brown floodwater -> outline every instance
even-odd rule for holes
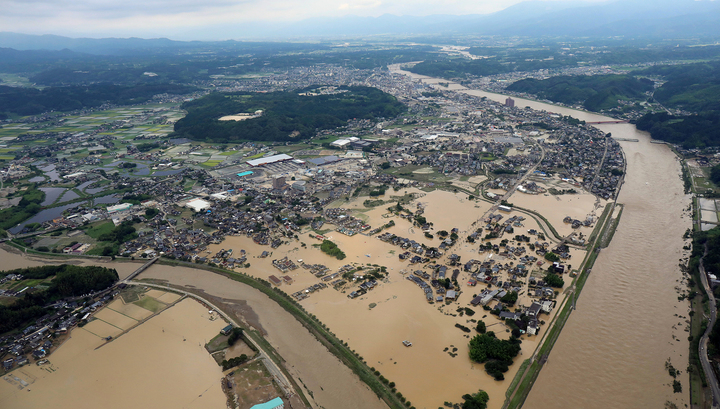
[[[682,235],[692,222],[682,214],[691,199],[683,194],[679,162],[665,145],[650,144],[647,134],[639,132],[630,124],[598,126],[617,137],[640,139],[639,143],[621,142],[628,161],[628,173],[618,201],[625,204],[621,222],[610,246],[601,253],[576,306],[525,404],[532,408],[661,407],[669,400],[680,406],[687,402],[688,378],[684,373],[680,377],[685,394],[673,394],[665,364],[667,359],[684,372],[687,363],[688,340],[684,330],[688,304],[677,300],[676,288],[682,275],[677,266],[682,254]],[[467,339],[453,325],[459,323],[470,326],[466,317],[447,316],[459,305],[467,305],[468,298],[437,311],[425,302],[420,289],[401,277],[399,271],[408,265],[397,262],[396,248],[362,235],[351,237],[330,233],[349,258],[339,262],[310,247],[302,248],[299,241],[275,250],[273,256],[263,260],[253,257],[268,247],[258,246],[247,238],[231,237],[211,251],[222,248],[247,249],[251,266],[248,272],[262,278],[278,273],[269,262],[282,256],[325,264],[333,270],[349,262],[381,264],[389,267],[389,281],[364,296],[349,303],[346,295],[329,288],[312,295],[301,303],[393,382],[416,407],[436,408],[446,400],[457,401],[461,395],[481,388],[491,393],[491,408],[499,408],[518,364],[512,366],[504,382],[494,382],[479,365],[473,366],[467,357]],[[191,285],[205,290],[209,294],[229,299],[246,300],[271,343],[287,361],[291,373],[313,391],[316,403],[325,407],[374,407],[385,407],[364,384],[314,339],[295,319],[262,294],[246,286],[205,271],[157,265],[150,268],[143,276],[164,279],[179,285]],[[487,210],[488,205],[444,192],[418,199],[427,206],[426,216],[440,229],[460,228],[464,233],[470,222]],[[516,106],[529,106],[589,121],[609,120],[603,116],[516,98]],[[42,259],[1,251],[0,256],[7,268],[46,264]],[[406,221],[396,219],[397,225],[388,231],[428,244],[432,243]],[[319,281],[301,268],[289,274],[296,282],[282,289],[290,293]],[[117,269],[122,278],[140,266],[135,263],[110,263],[85,260],[81,263],[107,265]],[[590,199],[567,203],[578,217],[591,212]],[[470,90],[451,83],[450,88],[502,102],[506,96]],[[78,346],[66,349],[76,356],[95,340],[78,335]],[[544,214],[554,203],[537,200],[525,204]],[[467,245],[453,249],[465,259],[479,256]],[[522,343],[525,357],[534,349],[537,337]],[[365,211],[367,218],[381,220],[382,208]],[[455,359],[442,350],[446,347],[458,349]],[[414,347],[405,348],[400,341],[411,339]],[[316,242],[305,236],[300,239],[308,245]],[[516,194],[512,200],[530,200]],[[582,253],[577,252],[572,259],[582,259]],[[503,335],[502,327],[490,328]],[[347,207],[361,207],[356,202]],[[448,214],[458,215],[462,222]],[[526,228],[537,228],[528,222]]]
[[[90,324],[73,330],[69,339],[49,357],[50,364],[39,366],[33,364],[17,369],[0,381],[0,407],[17,409],[49,407],[63,409],[92,408],[181,408],[216,409],[225,407],[226,398],[221,388],[222,370],[202,345],[215,336],[225,324],[222,320],[211,321],[206,307],[192,300],[184,300],[120,337],[98,349],[105,341],[87,328]],[[30,385],[20,389],[13,377],[18,377]]]
[[[577,303],[577,310],[572,313],[526,403],[527,408],[607,408],[662,407],[668,400],[681,407],[688,402],[689,379],[684,370],[687,366],[689,346],[685,330],[689,307],[687,301],[679,301],[676,287],[681,285],[682,274],[678,266],[679,260],[684,256],[682,235],[691,227],[691,219],[682,213],[690,205],[690,197],[683,192],[680,164],[673,152],[665,145],[651,144],[647,134],[639,132],[630,124],[602,126],[603,130],[625,138],[637,138],[640,142],[621,142],[628,164],[626,180],[618,199],[624,206],[619,226],[609,247],[600,254]],[[678,377],[683,386],[684,394],[674,394],[671,386],[672,380],[665,367],[667,359],[684,374]],[[571,387],[566,383],[571,379]]]
[[[627,176],[617,202],[625,204],[619,226],[609,247],[600,254],[577,303],[577,310],[572,313],[525,404],[529,408],[620,408],[663,407],[668,400],[681,407],[688,403],[689,380],[686,372],[689,345],[686,332],[689,304],[685,301],[679,301],[676,287],[681,286],[682,274],[677,264],[683,256],[683,235],[691,226],[691,220],[684,211],[690,204],[691,197],[684,194],[679,160],[666,145],[650,143],[649,134],[639,131],[631,124],[596,125],[616,137],[638,139],[640,142],[621,142],[627,161]],[[525,106],[571,116],[586,121],[612,120],[606,117],[514,97],[517,106]],[[665,368],[667,359],[684,373],[678,377],[683,387],[683,393],[673,394],[672,379]],[[451,84],[452,89],[502,102],[506,96],[473,90]],[[429,79],[430,84],[446,80]]]
[[[490,408],[500,408],[507,388],[523,359],[535,349],[539,337],[523,337],[523,353],[506,374],[506,381],[497,382],[486,374],[483,365],[473,364],[468,357],[468,335],[457,328],[455,323],[474,328],[473,319],[481,319],[502,338],[509,338],[509,331],[502,323],[480,307],[472,307],[477,313],[471,317],[457,315],[457,307],[470,307],[469,302],[482,288],[468,286],[469,273],[462,272],[458,280],[462,291],[458,301],[450,304],[428,304],[421,289],[402,275],[401,271],[411,271],[423,267],[399,260],[400,248],[360,234],[350,237],[333,231],[326,233],[348,256],[345,260],[335,260],[310,245],[319,242],[301,233],[299,241],[274,249],[272,256],[264,259],[255,257],[268,246],[258,246],[247,237],[228,237],[220,244],[209,247],[213,254],[221,249],[246,250],[251,267],[242,271],[264,279],[280,274],[270,262],[286,256],[295,261],[301,259],[308,264],[321,263],[335,271],[345,263],[386,265],[389,275],[377,288],[358,298],[348,300],[347,295],[358,286],[353,286],[343,291],[329,288],[313,293],[300,303],[310,312],[314,314],[340,338],[345,341],[384,376],[395,383],[399,391],[417,408],[438,408],[446,401],[458,402],[463,394],[483,389],[491,395]],[[406,206],[413,209],[419,204],[425,208],[425,217],[434,223],[435,231],[457,227],[464,238],[473,228],[472,224],[490,209],[491,204],[483,201],[470,201],[465,194],[437,190],[420,197]],[[386,218],[388,205],[366,210],[362,205],[364,197],[348,202],[343,202],[341,206],[360,211],[360,215],[373,227],[394,219],[396,225],[386,231],[432,246],[439,246],[439,238],[428,239],[408,221],[397,217]],[[281,285],[280,289],[291,294],[321,281],[307,271],[301,268],[287,273],[295,282]],[[478,254],[476,244],[460,242],[448,252],[459,254],[464,260],[489,258],[489,253]],[[579,214],[584,215],[593,210],[593,200],[579,200]],[[539,203],[533,207],[544,214],[558,207],[556,203],[548,201],[548,205]],[[517,304],[529,306],[532,299],[522,293]],[[526,229],[540,229],[535,221],[528,218],[524,223]],[[573,260],[582,260],[585,252],[572,248]],[[403,347],[402,340],[412,341],[413,347]],[[263,311],[254,307],[262,321]],[[208,282],[202,282],[202,287],[207,288]],[[298,376],[305,380],[302,370]]]
[[[333,355],[290,314],[260,291],[246,285],[211,272],[183,267],[172,267],[156,264],[141,274],[140,278],[151,278],[165,280],[176,285],[202,288],[205,293],[228,300],[244,300],[250,308],[257,313],[258,319],[267,340],[283,357],[286,367],[292,376],[312,392],[307,398],[314,401],[316,405],[328,408],[338,408],[347,407],[348,402],[352,402],[351,407],[365,409],[388,408],[364,383]]]

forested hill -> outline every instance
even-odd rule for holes
[[[715,61],[701,63],[682,65],[660,66],[652,67],[642,71],[646,75],[660,75],[668,81],[655,91],[654,96],[656,100],[668,108],[680,109],[694,113],[690,115],[671,115],[663,113],[646,114],[635,122],[638,129],[650,132],[653,138],[681,145],[686,148],[714,146],[720,146],[720,62]]]
[[[507,66],[495,60],[489,59],[481,59],[472,61],[456,60],[446,60],[424,61],[406,69],[417,74],[443,78],[463,78],[468,75],[481,76],[487,76],[510,72],[512,70]]]
[[[40,90],[32,88],[11,87],[0,85],[0,120],[10,114],[23,115],[35,115],[51,111],[58,111],[65,112],[79,109],[96,107],[106,103],[122,105],[142,103],[150,100],[154,95],[166,93],[184,95],[197,89],[189,86],[170,84],[160,84],[125,86],[106,84],[95,84],[84,86],[51,87]]]
[[[717,110],[696,115],[682,116],[676,116],[665,113],[660,113],[646,114],[635,122],[637,129],[650,132],[653,138],[681,145],[686,149],[695,148],[702,148],[710,146],[720,146],[720,114]]]
[[[351,119],[392,118],[406,111],[406,107],[391,95],[372,87],[339,87],[340,93],[306,96],[300,94],[312,89],[299,90],[288,92],[256,93],[245,92],[231,93],[214,93],[182,105],[189,113],[175,124],[175,134],[179,137],[184,137],[195,140],[213,142],[234,142],[247,140],[262,141],[286,141],[312,138],[317,130],[331,129],[345,124]],[[219,117],[241,113],[253,113],[257,110],[263,110],[263,115],[257,118],[243,121],[219,121]]]
[[[668,108],[677,108],[692,112],[720,111],[720,60],[702,63],[678,65],[654,66],[639,72],[646,75],[656,75],[662,77],[667,81],[655,91],[654,98]]]
[[[584,108],[590,111],[597,111],[614,108],[618,105],[618,100],[630,100],[645,99],[644,93],[653,90],[653,82],[646,79],[640,79],[626,75],[599,75],[597,76],[559,76],[541,80],[531,78],[517,81],[506,88],[511,91],[533,94],[539,98],[566,104],[582,104]]]

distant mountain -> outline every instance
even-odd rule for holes
[[[71,61],[78,62],[89,61],[97,57],[87,54],[78,53],[65,49],[56,51],[34,50],[17,50],[9,48],[0,48],[0,71],[5,72],[21,72],[41,70],[59,62],[66,62]]]
[[[707,0],[621,0],[602,3],[579,3],[575,1],[526,1],[489,15],[460,15],[403,16],[387,15],[376,17],[345,16],[338,18],[316,18],[293,22],[257,22],[207,27],[202,29],[205,36],[213,32],[217,37],[250,38],[280,40],[310,38],[344,38],[383,35],[495,35],[541,37],[545,36],[590,37],[661,38],[678,38],[698,36],[720,36],[720,2]],[[220,47],[249,47],[250,43],[230,41],[220,42],[195,42],[176,41],[165,38],[146,39],[136,38],[73,38],[51,35],[40,36],[0,32],[0,46],[23,50],[69,50],[91,54],[120,55],[143,52],[154,53],[161,51],[176,52],[210,44]]]
[[[384,15],[376,18],[348,16],[334,19],[309,19],[270,30],[254,31],[258,35],[289,36],[350,36],[388,34],[392,35],[415,34],[465,34],[527,36],[596,36],[662,37],[673,36],[720,35],[720,25],[715,23],[720,20],[720,3],[715,1],[683,0],[621,0],[607,3],[579,3],[575,1],[526,1],[489,15],[438,15],[418,17]]]
[[[720,27],[700,17],[720,17],[720,3],[709,1],[683,0],[655,0],[651,2],[644,0],[621,0],[615,2],[578,6],[532,16],[521,12],[526,9],[527,2],[514,6],[520,9],[516,21],[509,21],[504,24],[491,27],[464,27],[468,31],[474,31],[481,34],[536,36],[614,36],[647,37],[688,36],[712,34],[720,34]],[[505,10],[495,14],[504,13]]]
[[[123,54],[132,50],[150,49],[155,50],[166,48],[181,48],[195,46],[198,42],[189,42],[175,41],[164,38],[156,39],[126,38],[104,38],[100,39],[88,38],[72,38],[54,35],[33,35],[5,32],[0,32],[0,47],[12,48],[18,50],[69,50],[95,54]]]

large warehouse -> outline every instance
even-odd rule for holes
[[[294,159],[290,156],[285,154],[280,154],[267,157],[250,160],[245,163],[253,167],[257,167],[269,164],[290,160]]]

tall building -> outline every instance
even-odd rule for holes
[[[280,176],[282,177],[278,177],[274,178],[272,183],[273,189],[282,189],[286,186],[285,177]]]
[[[515,106],[515,102],[512,98],[508,97],[505,101],[505,106],[509,107],[513,107]]]

